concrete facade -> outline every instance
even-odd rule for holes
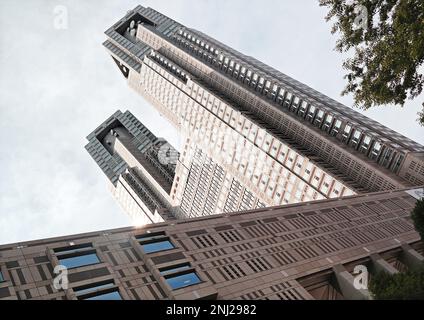
[[[365,289],[356,290],[354,286],[355,267],[359,265],[365,266],[371,274],[381,268],[394,272],[416,267],[423,264],[423,246],[411,222],[410,213],[417,199],[404,191],[387,191],[371,194],[353,196],[341,199],[331,199],[249,211],[154,224],[140,228],[132,227],[0,246],[0,268],[4,281],[0,283],[0,299],[85,299],[107,293],[119,292],[120,298],[149,300],[160,299],[280,299],[284,300],[301,299],[370,299],[369,292]],[[66,257],[80,254],[97,255],[98,262],[68,270],[69,286],[68,290],[56,290],[53,285],[55,275],[52,270]],[[188,274],[192,276],[188,281],[199,280],[192,285],[177,289],[172,288],[181,275],[184,281]],[[151,252],[145,244],[156,245],[160,241],[173,244],[164,251]]]

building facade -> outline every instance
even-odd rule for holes
[[[251,57],[245,55],[196,30],[187,27],[150,8],[137,6],[105,32],[108,38],[104,44],[131,88],[147,99],[180,133],[185,141],[176,167],[171,196],[174,206],[180,205],[179,217],[191,217],[346,196],[362,193],[403,188],[424,183],[424,148],[420,145]]]
[[[87,137],[88,143],[85,148],[105,174],[110,182],[110,189],[114,197],[131,219],[135,225],[141,225],[160,222],[175,218],[174,211],[170,194],[175,174],[175,164],[180,154],[165,140],[157,137],[142,124],[128,111],[124,113],[117,111]]]
[[[370,293],[364,288],[355,289],[354,279],[358,265],[366,269],[370,276],[379,271],[392,273],[422,267],[424,263],[424,247],[411,222],[410,213],[418,198],[423,197],[423,188],[412,190],[387,191],[338,199],[330,199],[248,211],[153,224],[143,227],[132,227],[0,246],[0,299],[71,299],[122,299],[137,300],[178,299],[224,299],[253,300],[257,299],[284,300],[313,299],[370,299]],[[67,267],[68,288],[56,285],[64,283],[56,280],[63,274],[55,272],[59,265]]]

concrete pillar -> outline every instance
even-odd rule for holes
[[[400,256],[400,258],[401,262],[405,264],[409,269],[414,270],[424,267],[424,256],[419,253],[410,246],[407,244],[402,244],[401,249],[402,247],[402,252]]]
[[[379,255],[379,254],[375,253],[370,255],[370,256],[372,263],[373,271],[378,273],[379,272],[385,272],[392,275],[398,273],[399,271],[385,260]]]
[[[369,291],[366,289],[356,289],[354,285],[354,277],[345,269],[343,265],[337,265],[333,267],[333,271],[336,277],[337,282],[342,294],[346,300],[370,300],[371,298]]]

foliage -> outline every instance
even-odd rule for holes
[[[416,205],[411,213],[411,217],[414,223],[415,228],[418,233],[419,233],[422,240],[423,242],[424,240],[424,199],[422,199],[417,201]]]
[[[409,300],[424,299],[424,267],[417,271],[410,271],[398,273],[392,275],[385,272],[380,272],[371,278],[369,289],[375,299],[380,300]]]
[[[345,77],[348,82],[342,94],[354,93],[355,105],[367,109],[374,106],[386,104],[395,104],[403,106],[407,98],[411,99],[415,98],[422,92],[424,83],[424,0],[319,0],[320,5],[330,8],[325,20],[335,20],[332,30],[332,34],[339,32],[341,36],[336,45],[336,49],[341,52],[352,51],[354,57],[345,60],[343,66],[347,71]],[[424,126],[424,110],[419,116],[418,121]]]

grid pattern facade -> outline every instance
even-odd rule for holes
[[[277,299],[287,300],[325,298],[345,298],[336,287],[330,285],[323,275],[334,275],[334,266],[343,265],[350,273],[354,264],[367,264],[373,255],[378,254],[393,266],[403,266],[397,258],[401,245],[409,244],[419,255],[423,253],[423,247],[418,235],[414,230],[409,214],[417,200],[405,191],[392,191],[332,200],[327,200],[221,215],[151,225],[141,228],[127,228],[0,246],[0,269],[4,279],[0,284],[0,299],[81,299],[80,290],[108,283],[107,292],[118,292],[122,299],[256,299]],[[54,276],[53,269],[62,262],[64,253],[81,251],[97,256],[96,263],[69,269],[69,290],[55,290],[52,284]],[[170,287],[170,270],[178,270],[178,275],[196,274],[199,280],[188,286],[181,288]],[[155,251],[145,247],[146,242],[159,242],[170,245]],[[327,288],[327,294],[322,296],[323,287]],[[320,291],[314,281],[319,281]]]

